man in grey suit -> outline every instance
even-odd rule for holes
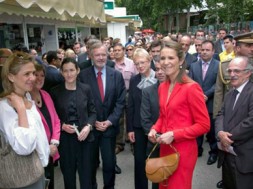
[[[223,189],[252,189],[253,171],[253,122],[253,83],[249,79],[252,73],[252,66],[248,58],[239,56],[234,59],[230,62],[227,70],[231,78],[230,82],[232,89],[226,94],[222,108],[218,115],[217,115],[215,124],[217,136],[219,140],[218,146],[220,150],[219,156],[218,167],[222,166]]]
[[[142,127],[144,130],[145,134],[149,134],[150,129],[157,120],[159,116],[159,107],[158,88],[160,83],[164,81],[165,81],[166,77],[165,73],[162,68],[160,63],[156,61],[155,66],[155,74],[158,81],[157,83],[142,90],[142,98],[140,114],[141,116],[141,123]],[[147,147],[147,155],[149,154],[152,149],[154,145],[150,142],[148,142]],[[156,151],[153,152],[151,157],[159,157],[159,148],[156,148]],[[152,189],[158,189],[160,185],[153,183],[152,185]]]
[[[214,52],[214,45],[212,41],[206,40],[202,42],[201,47],[201,59],[197,62],[191,65],[189,72],[189,76],[195,81],[200,84],[201,87],[204,93],[204,97],[208,111],[210,119],[210,123],[211,127],[210,130],[207,135],[208,140],[210,148],[208,161],[207,162],[208,166],[216,162],[217,158],[218,149],[217,148],[217,142],[215,136],[214,126],[213,111],[213,104],[215,87],[218,69],[219,62],[213,58]],[[201,136],[197,138],[198,146],[198,156],[201,156],[203,151],[202,145],[203,143],[203,136]]]

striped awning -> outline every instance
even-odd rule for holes
[[[10,15],[14,14],[17,15],[46,18],[53,19],[65,20],[69,20],[81,22],[88,22],[86,21],[105,23],[106,21],[104,10],[104,5],[102,1],[96,0],[71,0],[73,1],[67,0],[0,0],[0,13],[6,13]]]

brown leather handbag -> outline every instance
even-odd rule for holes
[[[148,157],[146,161],[146,166],[145,171],[146,169],[146,175],[148,179],[154,183],[160,183],[164,181],[170,177],[176,170],[177,169],[180,157],[179,153],[178,152],[175,147],[170,144],[170,146],[175,152],[175,153],[162,157],[154,158],[150,158],[151,155],[157,146],[159,144],[157,143],[153,148]]]

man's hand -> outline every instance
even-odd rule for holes
[[[232,141],[229,137],[233,136],[232,135],[231,133],[223,131],[219,131],[218,133],[218,137],[220,140],[222,148],[224,151],[228,151],[228,147],[232,145],[231,144],[235,141]]]
[[[104,132],[108,127],[112,125],[112,123],[108,120],[102,122],[96,121],[95,126],[98,131],[100,131]]]
[[[128,135],[128,137],[131,143],[134,143],[135,141],[135,133],[133,132],[129,132]]]

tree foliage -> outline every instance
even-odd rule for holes
[[[174,16],[178,13],[187,10],[189,10],[191,6],[202,8],[203,6],[203,0],[115,0],[116,6],[122,6],[127,7],[127,14],[139,14],[143,21],[143,28],[152,28],[156,30],[161,30],[161,26],[163,25],[163,17],[165,14],[174,15]],[[212,24],[226,23],[230,23],[237,22],[245,20],[249,20],[253,18],[253,0],[206,0],[208,10],[206,12],[214,23]]]

